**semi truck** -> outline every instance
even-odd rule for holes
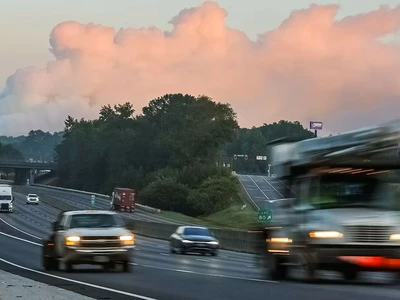
[[[0,212],[13,212],[13,199],[14,201],[12,190],[12,186],[7,184],[0,184]]]
[[[279,217],[263,228],[262,242],[259,248],[262,265],[267,276],[276,280],[287,278],[289,268],[300,268],[306,276],[306,281],[313,282],[317,279],[317,270],[339,271],[346,280],[355,280],[361,271],[379,271],[400,272],[400,224],[398,199],[391,193],[392,171],[400,169],[400,161],[398,153],[400,138],[400,123],[392,122],[387,124],[329,137],[317,138],[294,142],[282,139],[271,143],[269,147],[269,155],[274,172],[285,185],[287,199],[281,202],[286,204],[279,209]]]
[[[113,192],[111,197],[110,208],[112,210],[124,212],[134,212],[135,208],[135,190],[128,188],[115,188]]]

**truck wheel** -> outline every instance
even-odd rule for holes
[[[116,265],[115,262],[110,262],[103,265],[104,270],[111,271],[109,270],[114,270]]]
[[[358,272],[359,273],[356,267],[354,266],[348,266],[342,270],[342,274],[345,280],[352,281],[356,280],[358,276]]]
[[[288,272],[288,266],[284,264],[285,262],[284,258],[276,255],[272,255],[272,260],[271,265],[269,271],[269,275],[271,279],[276,280],[283,280],[287,278]]]

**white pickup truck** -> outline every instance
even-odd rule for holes
[[[39,196],[36,194],[29,194],[27,195],[26,204],[30,205],[28,204],[34,204],[38,205],[39,203]]]
[[[108,211],[85,210],[81,211],[69,211],[61,213],[58,218],[53,224],[53,231],[48,240],[44,241],[42,257],[43,261],[43,267],[47,270],[58,270],[61,262],[63,263],[67,272],[71,272],[74,265],[85,264],[100,265],[107,269],[111,269],[115,268],[117,263],[121,264],[124,272],[128,272],[130,268],[130,259],[134,245],[134,236],[132,232],[127,229],[121,217],[118,213]]]

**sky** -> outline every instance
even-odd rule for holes
[[[353,1],[281,0],[277,2],[256,0],[239,1],[221,0],[206,6],[205,1],[185,0],[83,0],[56,1],[46,0],[14,0],[2,5],[0,12],[0,35],[3,41],[0,46],[0,120],[0,135],[18,135],[37,128],[52,131],[61,129],[68,113],[76,117],[96,117],[99,107],[103,104],[132,101],[138,112],[150,100],[167,92],[184,92],[209,95],[217,101],[230,103],[237,112],[240,125],[246,127],[257,126],[282,119],[300,120],[307,127],[310,120],[324,121],[324,134],[339,132],[386,121],[396,116],[399,106],[398,97],[400,93],[400,55],[398,51],[400,15],[398,9],[394,9],[393,1],[373,0]],[[350,15],[356,17],[340,23],[335,23]],[[139,32],[128,28],[150,28]],[[389,5],[388,9],[378,10],[381,5]],[[109,42],[116,35],[117,45]],[[92,21],[98,27],[88,26]],[[309,8],[314,3],[321,6]]]

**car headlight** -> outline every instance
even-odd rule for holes
[[[78,236],[67,236],[66,239],[66,245],[69,246],[73,246],[78,244],[80,240],[80,237]]]
[[[217,245],[220,243],[217,241],[210,241],[209,244],[213,245]]]
[[[192,241],[188,240],[182,240],[183,243],[194,243]]]
[[[313,231],[315,232],[310,232],[309,235],[312,238],[342,238],[343,236],[343,234],[337,231]]]
[[[124,236],[120,236],[120,241],[123,243],[121,244],[128,245],[133,245],[134,243],[134,236],[132,235],[122,235]]]
[[[398,240],[396,241],[400,240],[400,234],[393,234],[390,236],[390,240]]]

